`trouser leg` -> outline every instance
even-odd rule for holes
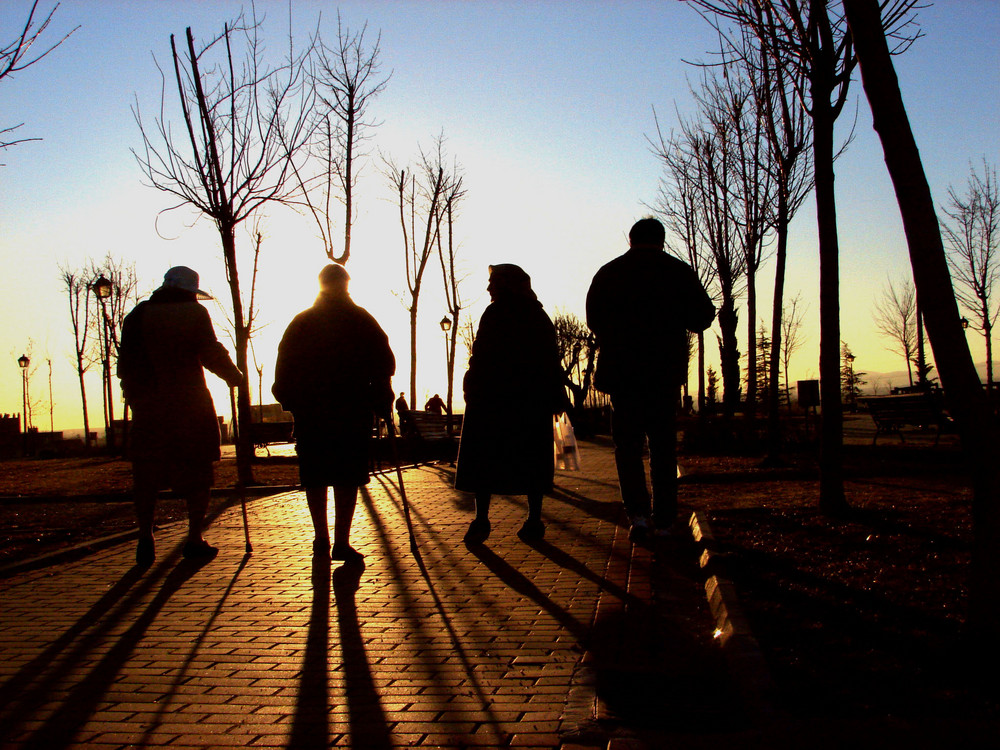
[[[676,519],[678,510],[677,503],[678,484],[677,475],[676,406],[673,401],[669,400],[656,410],[648,429],[651,485],[653,489],[652,510],[654,524],[661,528],[668,528]]]
[[[334,497],[335,523],[334,528],[334,542],[335,546],[349,545],[350,535],[353,518],[357,502],[358,490],[357,486],[338,485],[333,487]]]
[[[642,407],[637,401],[626,395],[612,396],[612,435],[615,447],[615,457],[621,495],[628,516],[632,519],[639,517],[648,517],[650,513],[650,497],[647,485],[643,457],[645,442],[645,433]]]

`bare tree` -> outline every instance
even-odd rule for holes
[[[132,109],[143,138],[143,150],[134,154],[150,184],[180,200],[174,208],[190,205],[211,219],[218,228],[231,302],[236,348],[236,362],[243,375],[238,394],[238,419],[246,425],[251,422],[248,352],[253,310],[246,311],[241,285],[235,231],[238,226],[268,203],[290,203],[299,184],[292,178],[294,161],[304,150],[311,136],[313,90],[306,85],[305,66],[309,53],[295,54],[289,41],[289,58],[271,69],[262,60],[264,50],[258,20],[241,17],[224,27],[222,33],[198,47],[189,27],[183,48],[170,36],[172,72],[183,120],[183,138],[176,137],[166,116],[166,84],[164,80],[160,114],[149,129],[142,119],[137,106]],[[247,431],[241,431],[236,451],[240,483],[252,483],[252,448]]]
[[[741,67],[732,67],[722,76],[714,75],[706,80],[696,97],[702,111],[718,133],[724,134],[720,141],[728,151],[731,179],[727,187],[730,191],[726,205],[733,228],[733,236],[741,257],[741,267],[746,277],[747,317],[751,324],[747,326],[747,374],[746,407],[750,416],[755,413],[758,385],[756,327],[751,323],[757,319],[756,275],[764,258],[765,238],[773,224],[774,180],[772,171],[768,167],[768,147],[764,122],[758,110],[751,82]]]
[[[984,157],[982,175],[970,166],[970,174],[964,195],[949,187],[949,204],[941,210],[947,218],[941,225],[945,246],[949,254],[949,264],[956,283],[956,297],[972,319],[971,326],[982,332],[985,339],[988,387],[993,388],[993,370],[992,334],[1000,309],[995,303],[994,291],[1000,277],[1000,191],[995,168],[990,167]]]
[[[59,46],[80,27],[76,26],[51,46],[44,47],[38,46],[39,39],[49,26],[58,7],[58,2],[41,20],[37,19],[38,1],[32,3],[27,17],[17,34],[0,48],[0,80],[26,69],[39,61]],[[28,141],[41,140],[38,138],[16,138],[14,132],[23,126],[23,122],[17,125],[0,128],[0,150]]]
[[[370,45],[366,42],[367,22],[357,33],[344,26],[338,10],[336,46],[327,47],[319,36],[315,41],[316,65],[311,81],[317,96],[317,124],[311,150],[322,168],[316,180],[305,181],[300,177],[304,201],[317,224],[328,258],[335,263],[346,264],[350,258],[352,229],[356,214],[355,189],[360,171],[360,161],[366,154],[360,149],[369,136],[367,131],[380,124],[370,118],[369,109],[371,103],[385,88],[391,75],[383,78],[380,74],[381,34]],[[332,203],[339,198],[344,205],[344,235],[342,252],[338,255],[334,247],[334,225],[332,217]]]
[[[665,174],[660,180],[656,203],[651,207],[661,218],[668,233],[668,251],[689,264],[705,288],[712,288],[716,277],[715,267],[711,254],[703,240],[703,223],[706,218],[697,181],[697,161],[692,149],[686,147],[682,137],[667,139],[662,132],[654,109],[657,140],[648,139],[654,153],[662,161]],[[705,348],[704,331],[699,331],[695,336],[697,352],[698,413],[704,413],[706,389],[705,378]]]
[[[804,320],[805,309],[801,301],[801,295],[797,294],[784,309],[781,316],[781,361],[785,393],[790,407],[790,393],[789,370],[791,357],[803,345],[802,328]]]
[[[1000,627],[1000,425],[980,383],[961,325],[934,203],[904,105],[886,36],[886,24],[876,0],[844,0],[844,6],[856,40],[864,89],[872,111],[873,124],[882,144],[887,167],[894,186],[907,239],[916,288],[951,415],[956,419],[972,476],[973,498],[973,545],[968,624],[972,643],[977,645],[976,665],[984,676],[994,674],[1000,655],[997,639]]]
[[[429,155],[420,149],[419,175],[398,167],[388,159],[386,163],[386,173],[397,194],[402,237],[408,299],[406,304],[410,319],[410,404],[416,404],[417,337],[418,309],[424,274],[428,262],[436,246],[440,225],[439,207],[443,199],[446,185],[444,162],[444,136],[435,139],[435,151]]]
[[[557,313],[553,318],[556,337],[565,384],[570,390],[573,396],[572,402],[574,412],[579,413],[583,408],[592,386],[598,348],[596,338],[584,321],[569,313]]]
[[[889,350],[902,356],[907,364],[909,385],[913,386],[913,365],[917,349],[917,315],[915,290],[911,282],[904,280],[898,286],[890,280],[884,289],[880,298],[876,301],[872,316],[873,323],[878,331],[890,341]]]
[[[445,302],[450,322],[446,332],[448,342],[447,357],[447,385],[446,408],[449,415],[453,414],[454,375],[457,347],[463,302],[460,291],[461,278],[457,265],[457,248],[455,240],[455,222],[460,205],[465,196],[464,179],[456,163],[448,175],[441,202],[437,222],[440,228],[437,234],[437,254],[441,265]],[[448,420],[449,435],[452,429],[452,421]]]
[[[737,338],[738,315],[736,306],[745,276],[745,258],[741,251],[739,228],[732,220],[729,203],[736,188],[736,172],[731,145],[733,138],[731,121],[716,111],[702,111],[703,119],[695,123],[687,122],[681,124],[681,142],[693,158],[694,171],[692,178],[704,215],[700,228],[702,239],[711,255],[720,306],[718,317],[724,414],[732,417],[740,401],[740,356]]]
[[[137,293],[138,283],[134,264],[115,258],[109,252],[100,263],[91,263],[89,268],[90,286],[97,300],[100,314],[91,319],[93,338],[98,347],[97,356],[92,358],[102,363],[103,398],[106,442],[109,449],[116,448],[115,417],[115,373],[120,348],[121,332],[125,316],[138,301]]]
[[[59,271],[61,280],[67,295],[71,326],[74,337],[74,361],[80,386],[85,446],[90,449],[90,430],[85,379],[85,375],[92,363],[88,355],[88,335],[90,331],[90,303],[91,285],[85,270],[74,270],[60,265]]]

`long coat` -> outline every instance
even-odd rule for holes
[[[459,490],[500,494],[532,494],[551,489],[554,473],[552,416],[565,408],[566,400],[553,325],[539,303],[528,298],[516,297],[493,302],[482,315],[464,382],[466,409],[458,458],[455,487]]]
[[[211,462],[220,459],[220,433],[215,408],[205,380],[204,369],[209,370],[233,385],[240,383],[241,374],[216,336],[207,310],[188,296],[182,296],[174,290],[160,289],[149,300],[142,302],[124,319],[118,365],[118,372],[124,396],[133,413],[133,422],[130,428],[130,454],[133,460],[154,460],[177,463],[192,462]]]

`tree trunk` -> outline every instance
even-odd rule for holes
[[[740,401],[740,385],[739,356],[737,334],[738,315],[735,309],[735,303],[730,295],[722,301],[718,315],[718,320],[721,334],[720,361],[723,381],[723,401],[724,413],[727,418],[733,417]]]
[[[788,212],[787,189],[779,188],[776,228],[777,240],[775,282],[773,296],[772,311],[769,383],[767,446],[767,459],[772,462],[778,460],[782,441],[780,415],[780,363],[782,334],[783,300],[787,254]]]
[[[747,312],[748,326],[747,369],[747,383],[745,415],[752,420],[756,417],[757,397],[757,333],[756,322],[757,308],[756,285],[756,271],[751,269],[748,262],[747,277]]]
[[[873,127],[879,135],[903,220],[919,302],[952,416],[956,419],[973,478],[973,510],[974,540],[968,623],[978,649],[985,649],[990,658],[978,666],[990,670],[1000,650],[996,639],[1000,628],[1000,430],[984,393],[961,326],[933,200],[907,116],[882,27],[878,4],[875,0],[844,0],[844,8],[856,42],[864,88],[873,114]]]
[[[84,372],[78,365],[78,373],[80,384],[84,429],[84,445],[89,450],[91,446],[89,423],[89,414],[87,404],[87,400],[85,383]]]
[[[409,312],[410,318],[410,402],[412,410],[417,408],[416,385],[417,355],[417,314],[419,294],[419,285],[413,293],[411,308]]]
[[[825,514],[836,515],[848,510],[843,487],[843,420],[840,369],[839,251],[834,184],[835,180],[833,165],[834,120],[829,101],[831,87],[820,79],[822,74],[814,72],[812,86],[814,167],[820,265],[820,306],[821,330],[820,353],[821,403],[822,414],[820,440],[820,508]]]
[[[705,406],[705,349],[704,332],[697,332],[698,356],[698,411],[700,415],[703,411]]]
[[[248,347],[249,343],[249,331],[245,322],[236,257],[235,240],[235,225],[219,225],[233,309],[236,364],[243,375],[237,392],[237,421],[239,426],[249,425],[252,420],[249,381]],[[236,452],[238,481],[241,486],[249,486],[254,484],[252,467],[253,447],[248,429],[239,429],[236,444]]]

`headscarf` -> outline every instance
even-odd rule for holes
[[[525,298],[537,302],[537,297],[531,288],[530,276],[519,266],[512,264],[489,265],[490,280],[495,298],[499,299],[506,298]]]

